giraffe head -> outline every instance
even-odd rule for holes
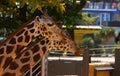
[[[37,22],[34,22],[38,25],[40,25],[39,28],[40,26],[39,30],[41,31],[39,31],[41,35],[47,38],[51,39],[62,40],[62,39],[64,36],[63,32],[62,34],[62,29],[60,29],[58,25],[56,23],[51,17],[47,16],[47,17],[43,15],[41,17],[37,16],[35,20]]]
[[[39,25],[40,25],[40,31],[41,35],[45,37],[50,39],[51,40],[55,40],[61,43],[59,46],[61,46],[65,45],[64,49],[62,49],[70,52],[71,52],[75,54],[80,54],[81,52],[81,48],[78,47],[75,43],[65,32],[66,31],[64,31],[60,28],[59,27],[57,23],[50,17],[47,15],[42,15],[41,17],[37,16],[36,18],[36,22],[35,23]],[[64,47],[59,47],[60,49]]]

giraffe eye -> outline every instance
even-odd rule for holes
[[[55,24],[48,24],[48,26],[53,26]]]

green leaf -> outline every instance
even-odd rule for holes
[[[18,0],[19,3],[20,1],[20,7],[22,8],[28,1],[29,0]]]

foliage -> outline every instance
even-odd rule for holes
[[[54,16],[55,17],[57,22],[62,24],[67,25],[67,28],[74,28],[74,25],[78,24],[78,23],[81,18],[81,13],[79,13],[81,9],[85,6],[86,2],[86,0],[82,0],[78,3],[75,2],[79,0],[0,0],[0,29],[4,29],[5,28],[6,30],[7,32],[6,33],[12,33],[7,30],[9,27],[14,27],[16,28],[11,28],[9,29],[13,29],[13,31],[17,28],[22,24],[32,18],[37,15],[41,15],[43,11],[42,10],[43,7],[46,7],[48,11],[48,13],[50,16]],[[0,31],[2,33],[6,31],[4,31]],[[8,34],[6,34],[7,37]]]
[[[47,10],[51,12],[47,12],[52,14],[51,15],[55,16],[55,18],[57,17],[57,19],[58,20],[65,24],[74,24],[79,21],[77,21],[75,20],[76,16],[77,18],[81,16],[79,15],[78,17],[78,11],[79,13],[84,6],[85,6],[86,2],[86,0],[81,0],[81,1],[77,3],[75,2],[79,0],[1,0],[0,3],[1,4],[0,13],[1,11],[3,16],[3,14],[7,14],[7,16],[11,16],[9,15],[14,14],[14,17],[19,16],[20,16],[20,12],[22,8],[23,9],[25,6],[26,10],[22,10],[22,11],[23,15],[26,13],[23,13],[24,12],[26,12],[28,17],[32,14],[30,13],[35,13],[37,9],[38,10],[42,12],[42,8],[45,7],[49,9]],[[57,16],[60,15],[58,18]]]
[[[17,6],[21,8],[25,6],[27,4],[29,8],[30,8],[32,13],[35,12],[36,9],[40,10],[41,11],[42,11],[42,7],[49,7],[47,6],[52,7],[56,7],[56,9],[60,9],[61,11],[65,11],[65,6],[64,8],[65,3],[61,3],[64,1],[62,0],[2,0],[0,1],[1,5],[2,8],[1,9],[3,12],[4,8],[5,10],[9,7],[14,7],[15,8]]]
[[[95,25],[95,23],[99,17],[100,16],[93,17],[89,17],[88,13],[82,13],[82,20],[79,22],[83,25]]]
[[[85,6],[86,2],[86,0],[82,0],[81,2],[77,3],[75,2],[78,0],[64,0],[65,4],[65,9],[64,13],[62,13],[53,9],[51,10],[52,9],[47,9],[49,10],[49,14],[52,15],[53,15],[53,10],[55,14],[54,16],[58,22],[63,24],[67,26],[68,29],[74,29],[74,26],[80,24],[80,21],[82,17],[80,16],[82,16],[80,12],[81,12],[81,9]]]
[[[18,29],[18,27],[21,23],[18,19],[18,21],[12,18],[4,18],[6,19],[0,18],[0,37],[6,37],[7,36],[16,30],[17,27]]]
[[[108,41],[111,37],[115,37],[116,35],[116,30],[114,28],[110,27],[106,27],[106,28],[101,29],[99,32],[95,33],[95,37],[96,37],[103,41]]]
[[[93,47],[94,45],[94,40],[90,37],[85,37],[82,41],[82,46]]]
[[[42,8],[44,7],[48,8],[49,7],[53,9],[58,11],[59,12],[63,13],[65,10],[65,2],[64,4],[63,0],[0,0],[0,5],[1,3],[0,8],[0,17],[2,18],[6,18],[10,19],[11,18],[15,18],[17,22],[19,19],[20,21],[25,22],[30,19],[39,14],[39,16],[42,12]]]

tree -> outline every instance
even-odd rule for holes
[[[94,47],[95,42],[94,41],[91,37],[85,37],[82,41],[82,46],[85,46],[90,47],[88,48]]]
[[[81,25],[95,25],[97,20],[99,17],[100,16],[93,17],[89,17],[89,14],[87,13],[82,13],[82,19],[79,21]]]
[[[96,34],[95,32],[95,37],[100,39],[100,40],[104,42],[105,40],[105,42],[109,40],[111,37],[115,37],[116,35],[117,34],[115,29],[111,27],[106,27],[102,29],[98,32]]]
[[[68,29],[73,28],[75,24],[76,25],[78,21],[77,20],[81,19],[81,13],[79,13],[84,6],[85,6],[86,2],[86,0],[80,0],[82,1],[78,0],[0,0],[0,19],[2,19],[4,21],[7,19],[8,20],[11,22],[15,21],[14,22],[17,24],[13,25],[15,23],[9,24],[11,25],[5,24],[7,26],[2,26],[4,22],[3,22],[1,22],[0,27],[8,28],[8,27],[12,26],[16,27],[13,29],[15,29],[20,26],[15,26],[18,25],[19,25],[25,22],[33,17],[37,15],[39,15],[43,13],[42,8],[44,8],[44,7],[48,10],[48,14],[55,17],[57,22],[61,23],[67,26]],[[76,1],[79,1],[77,4]]]
[[[74,16],[72,15],[76,16],[81,9],[85,6],[86,2],[86,0],[82,0],[78,2],[80,3],[77,3],[75,2],[79,0],[1,0],[0,3],[1,4],[0,7],[1,5],[0,11],[3,13],[7,13],[5,14],[10,15],[14,13],[15,17],[17,14],[18,16],[21,15],[21,11],[22,11],[22,15],[26,15],[26,11],[29,17],[29,13],[31,16],[31,13],[35,13],[38,9],[40,12],[43,12],[42,9],[44,7],[51,9],[48,11],[48,13],[53,13],[53,11],[49,11],[51,10],[58,11],[54,13],[57,13],[61,16]],[[55,14],[51,14],[54,16],[55,16]]]

